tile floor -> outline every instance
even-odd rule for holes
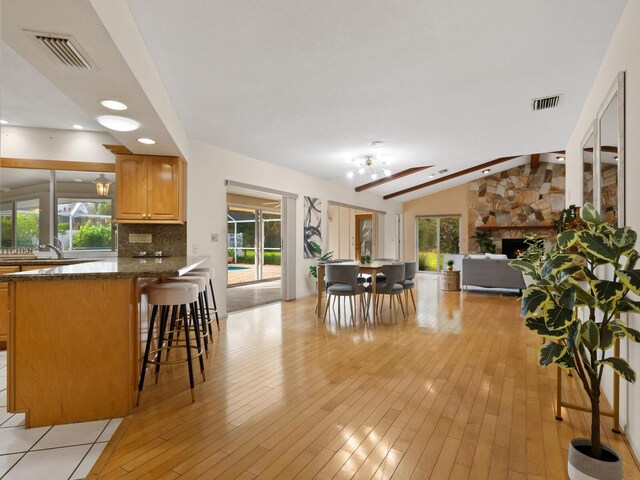
[[[24,429],[24,414],[10,414],[6,410],[6,398],[7,362],[6,351],[0,351],[0,480],[32,480],[37,479],[58,480],[78,480],[86,477],[122,420],[116,419],[28,429]]]

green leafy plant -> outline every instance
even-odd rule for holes
[[[476,230],[472,237],[477,243],[479,247],[480,253],[487,253],[496,254],[496,246],[492,238],[490,231],[486,230]]]
[[[309,247],[311,251],[318,254],[317,261],[320,262],[324,262],[332,260],[333,256],[333,251],[328,252],[322,255],[322,250],[320,246],[316,243],[312,241],[309,242]],[[309,266],[309,275],[317,279],[317,264]]]
[[[622,378],[632,383],[636,381],[636,374],[625,359],[612,355],[610,350],[616,339],[628,337],[631,341],[640,342],[640,332],[626,325],[620,318],[621,313],[640,312],[640,302],[627,297],[629,293],[640,295],[640,270],[634,268],[640,256],[634,247],[637,239],[637,233],[629,227],[620,228],[604,223],[593,205],[588,203],[583,207],[581,217],[587,227],[583,230],[568,229],[558,235],[556,248],[541,257],[539,263],[517,258],[509,263],[512,267],[532,277],[536,281],[525,290],[522,299],[521,314],[528,328],[546,339],[539,351],[539,364],[544,367],[554,365],[575,371],[591,402],[591,457],[602,460],[602,449],[600,429],[600,406],[601,384],[604,368],[608,365]],[[581,310],[588,314],[584,322],[578,317]]]
[[[73,248],[103,248],[111,246],[112,230],[110,226],[100,225],[94,225],[90,223],[85,223],[73,237]]]
[[[573,204],[568,207],[564,209],[560,212],[558,220],[554,221],[554,226],[557,233],[561,233],[566,230],[572,228],[570,224],[580,217],[578,207]]]

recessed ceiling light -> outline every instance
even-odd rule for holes
[[[380,147],[386,145],[386,142],[381,140],[377,140],[379,141],[373,141],[369,143],[369,146],[374,147]]]
[[[1,121],[0,119],[0,124],[5,125],[9,123],[8,121],[2,119]]]
[[[156,141],[152,139],[148,138],[138,138],[137,141],[144,144],[151,145],[156,144]]]
[[[100,124],[109,129],[117,131],[132,131],[138,129],[140,125],[137,121],[126,117],[110,115],[99,116],[97,120]]]
[[[557,156],[557,160],[560,162],[561,162],[565,161],[565,157],[563,156]]]
[[[486,174],[490,172],[491,171],[490,169],[486,169],[481,172],[484,174]]]
[[[434,178],[435,176],[435,174],[431,174],[430,173],[429,178]]]
[[[80,178],[74,178],[74,181],[77,182],[82,182],[82,179]]]
[[[72,127],[73,129],[80,130],[84,129],[84,127],[82,125],[78,124],[73,124]]]
[[[349,171],[347,174],[348,179],[349,178],[353,178],[354,174],[354,172],[353,171]]]
[[[120,111],[125,110],[129,107],[123,103],[115,100],[104,100],[100,102],[102,106],[112,110],[116,110]]]

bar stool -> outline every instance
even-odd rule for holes
[[[209,287],[212,299],[213,308],[209,308],[208,298],[205,294],[205,302],[208,312],[212,312],[214,313],[217,326],[217,330],[220,331],[219,318],[215,296],[212,280],[213,276],[210,268],[200,267],[201,268],[196,268],[187,273],[191,274],[192,273],[196,274],[201,273],[205,273],[208,275],[207,280]],[[209,325],[211,322],[209,314]],[[213,333],[210,331],[211,335]]]
[[[196,321],[196,303],[198,296],[198,286],[193,283],[163,283],[150,288],[148,292],[149,304],[153,305],[140,378],[136,403],[138,405],[143,388],[147,366],[151,363],[156,365],[156,375],[161,365],[183,363],[187,362],[188,368],[192,402],[195,401],[193,371],[192,360],[194,356],[192,350],[196,351],[196,355],[199,359],[200,367],[203,380],[205,380],[204,367],[200,337],[200,330],[194,327],[196,346],[191,345],[189,319],[187,315],[187,305],[189,305],[192,321]],[[172,307],[172,326],[176,323],[178,319],[182,319],[182,324],[184,328],[185,340],[183,345],[186,352],[186,359],[166,360],[161,360],[163,351],[168,351],[171,347],[168,343],[165,347],[165,334],[173,335],[173,329],[167,332],[167,325],[170,307]],[[157,348],[151,349],[154,327],[159,308],[161,309],[159,332],[157,340]],[[175,314],[179,312],[179,317]]]
[[[206,283],[204,278],[200,276],[187,274],[179,277],[169,277],[165,279],[167,282],[176,283],[185,283],[196,284],[198,293],[196,305],[197,307],[195,314],[193,326],[201,329],[200,335],[204,342],[205,354],[208,359],[208,345],[209,333],[207,329],[207,322],[205,312],[205,307]],[[171,344],[172,338],[171,337],[170,342]]]

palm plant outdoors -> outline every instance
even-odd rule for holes
[[[593,204],[587,204],[582,208],[583,230],[568,229],[558,234],[556,246],[549,252],[510,262],[512,267],[532,277],[535,281],[523,292],[521,314],[528,328],[546,339],[539,351],[539,364],[544,367],[554,365],[575,371],[591,403],[591,458],[603,459],[600,429],[600,406],[601,384],[605,367],[610,367],[622,378],[632,383],[636,381],[636,374],[626,360],[613,354],[611,349],[616,339],[626,338],[640,343],[640,332],[630,327],[620,319],[620,314],[640,311],[640,302],[630,295],[640,295],[640,270],[635,267],[640,256],[635,248],[637,233],[629,227],[616,227],[603,222]]]

